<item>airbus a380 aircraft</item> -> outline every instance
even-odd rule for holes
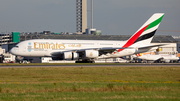
[[[160,45],[150,45],[152,39],[164,15],[164,13],[154,13],[150,18],[145,24],[126,41],[117,41],[97,40],[74,40],[46,39],[37,39],[24,41],[19,43],[14,47],[12,48],[10,52],[15,55],[17,56],[32,57],[57,57],[61,59],[68,60],[77,60],[77,62],[94,62],[94,59],[110,58],[117,57],[121,57],[134,54],[146,52],[150,50],[154,47],[162,46]]]

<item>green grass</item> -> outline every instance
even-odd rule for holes
[[[16,101],[32,101],[36,100],[40,101],[51,100],[79,100],[77,101],[95,100],[99,101],[104,100],[138,100],[168,100],[166,101],[173,100],[180,100],[180,67],[67,67],[53,67],[41,68],[0,68],[0,101],[7,101],[11,100]]]

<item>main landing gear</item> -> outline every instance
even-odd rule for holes
[[[74,63],[95,63],[95,61],[93,60],[85,60],[79,61],[79,60]]]

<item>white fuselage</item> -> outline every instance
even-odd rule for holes
[[[48,56],[50,57],[55,56],[58,54],[66,52],[75,52],[82,49],[90,50],[93,49],[98,49],[106,47],[107,48],[117,47],[121,47],[127,42],[125,41],[116,41],[98,40],[64,40],[46,39],[37,39],[33,40],[30,40],[24,41],[18,44],[13,48],[11,49],[11,53],[18,56],[24,56],[41,57]],[[99,58],[119,57],[120,57],[133,54],[137,52],[136,49],[124,49],[120,52],[118,52],[111,54],[110,52],[108,55],[100,57]]]

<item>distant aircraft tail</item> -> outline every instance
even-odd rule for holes
[[[158,27],[159,26],[162,19],[164,15],[164,13],[157,13],[153,14],[138,30],[136,30],[138,31],[134,33],[123,46],[123,48],[127,48],[133,45],[140,44],[144,44],[149,45],[151,42],[152,38],[153,38],[156,31]],[[118,50],[119,52],[123,50],[124,49],[120,49]]]

